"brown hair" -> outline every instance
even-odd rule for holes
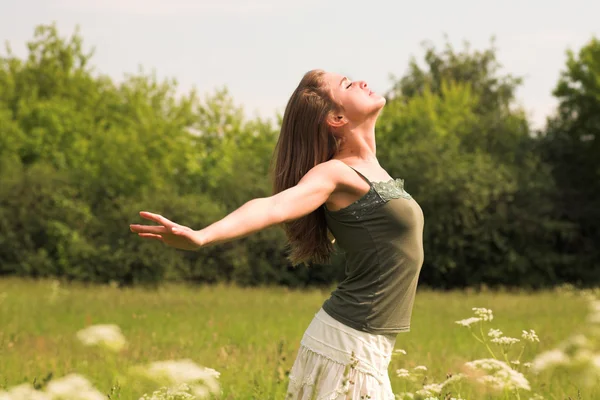
[[[323,80],[324,70],[313,70],[306,73],[289,100],[284,113],[280,134],[273,155],[272,168],[274,164],[273,193],[276,194],[296,185],[305,174],[317,164],[330,160],[338,150],[338,140],[333,134],[326,120],[329,114],[337,111],[340,107],[334,103]],[[302,263],[327,263],[333,250],[332,236],[327,227],[324,210],[320,207],[310,214],[282,224],[289,242],[290,253],[287,258],[294,265]]]

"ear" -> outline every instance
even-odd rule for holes
[[[333,113],[328,115],[327,121],[328,125],[335,129],[344,126],[347,122],[345,116],[341,115],[338,113]]]

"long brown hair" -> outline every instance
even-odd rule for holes
[[[276,194],[296,185],[305,174],[317,164],[330,160],[338,150],[339,143],[326,121],[328,115],[340,109],[331,98],[323,78],[324,70],[313,70],[306,73],[289,100],[284,113],[280,134],[271,161],[273,172],[273,193]],[[290,253],[287,258],[292,264],[327,263],[333,250],[332,236],[327,227],[323,208],[319,207],[311,213],[298,219],[282,224],[289,242]]]

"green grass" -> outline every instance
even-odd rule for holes
[[[243,288],[223,286],[200,286],[170,285],[154,290],[140,288],[120,289],[106,286],[62,285],[57,292],[50,281],[32,281],[12,279],[0,279],[0,388],[42,380],[50,374],[58,378],[74,371],[87,377],[102,391],[108,394],[114,385],[120,386],[118,399],[137,399],[147,387],[140,387],[123,375],[130,367],[152,361],[187,358],[221,372],[221,382],[225,399],[284,399],[287,382],[286,374],[293,362],[303,333],[330,291],[295,291],[282,288]],[[542,342],[525,352],[522,361],[528,361],[537,353],[550,348],[585,326],[587,310],[582,298],[553,292],[523,293],[457,291],[447,293],[419,290],[413,312],[411,332],[398,335],[396,347],[407,350],[407,355],[393,358],[390,370],[394,391],[405,391],[404,381],[394,376],[395,369],[426,365],[430,382],[442,382],[447,374],[459,372],[464,361],[489,357],[484,347],[473,339],[468,329],[457,325],[454,321],[472,316],[471,307],[485,307],[494,310],[494,319],[488,327],[500,328],[507,336],[520,337],[521,329],[535,329]],[[113,322],[119,325],[130,344],[118,355],[82,346],[74,334],[87,325]],[[578,399],[578,388],[567,373],[530,378],[534,390],[548,399]],[[600,388],[582,390],[580,399],[600,398]]]

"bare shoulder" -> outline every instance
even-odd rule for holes
[[[336,188],[350,185],[354,176],[352,169],[342,161],[337,159],[332,159],[318,164],[306,173],[305,177],[308,179],[320,179],[324,183],[332,186]]]

